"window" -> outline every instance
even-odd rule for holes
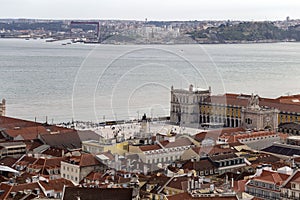
[[[293,189],[297,188],[296,187],[295,183],[291,183],[291,188]]]
[[[269,188],[269,189],[273,189],[273,185],[272,184],[268,184]]]
[[[252,124],[252,119],[248,118],[246,118],[245,121],[246,124]]]

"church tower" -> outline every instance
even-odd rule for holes
[[[144,138],[149,138],[151,136],[149,128],[149,123],[150,123],[146,116],[146,115],[145,113],[142,117],[141,124],[141,126],[139,134],[138,133],[137,138],[141,138],[139,139],[143,138],[146,139]]]

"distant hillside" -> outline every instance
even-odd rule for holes
[[[190,32],[190,36],[195,40],[200,43],[229,43],[252,42],[265,42],[288,41],[300,41],[300,31],[298,27],[291,27],[287,30],[280,29],[270,22],[244,22],[238,24],[232,25],[226,24],[228,25],[221,25],[218,27],[214,27],[203,30]]]

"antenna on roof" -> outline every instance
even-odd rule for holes
[[[35,116],[35,120],[36,132],[38,136],[38,127],[36,122],[36,118]]]

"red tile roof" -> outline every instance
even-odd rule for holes
[[[60,179],[50,180],[48,182],[44,181],[41,181],[39,182],[46,191],[53,190],[57,192],[62,192],[65,185],[66,186],[74,186],[74,185],[71,181],[61,178]]]
[[[64,155],[65,154],[69,151],[66,151],[63,150],[59,148],[50,147],[50,148],[42,152],[43,155],[49,155],[55,157],[61,157],[63,153],[63,151],[64,151]]]
[[[175,147],[188,146],[194,144],[187,138],[178,138],[173,142],[169,142],[165,144],[161,144],[166,148],[171,148]]]
[[[17,192],[27,190],[31,190],[33,191],[34,189],[38,189],[40,188],[37,182],[33,183],[28,183],[16,185],[14,185],[10,192]]]
[[[245,192],[245,186],[248,180],[237,180],[239,181],[234,181],[234,185],[233,190],[238,193],[239,192]]]
[[[6,166],[12,167],[12,166],[18,159],[10,157],[5,157],[1,159],[0,160],[0,164],[2,164]]]
[[[138,147],[143,151],[148,151],[161,149],[162,148],[158,145],[157,144],[153,145],[145,145]]]
[[[21,127],[25,127],[36,126],[36,124],[40,125],[40,123],[37,123],[30,121],[14,118],[4,116],[0,116],[0,127],[3,128],[8,128]]]
[[[71,131],[66,131],[55,134],[45,134],[41,135],[41,140],[46,144],[47,144],[52,147],[63,149],[74,149],[81,148],[81,141],[79,137],[77,132],[71,129]]]
[[[132,188],[88,188],[70,187],[66,187],[65,190],[64,196],[61,198],[64,200],[77,200],[78,198],[83,199],[102,199],[104,200],[109,199],[128,200],[132,200]]]
[[[19,165],[26,166],[24,165],[28,166],[26,165],[36,162],[37,158],[26,156],[25,155],[22,159],[15,163],[17,164],[14,165]]]
[[[52,133],[58,133],[60,134],[73,133],[73,135],[60,135],[60,140],[67,145],[72,145],[73,144],[77,148],[81,147],[80,140],[79,136],[75,130],[46,124],[38,123],[30,121],[19,119],[2,116],[0,116],[0,128],[4,129],[3,133],[10,137],[14,138],[20,136],[25,140],[29,140],[38,139],[38,135],[42,135],[43,140],[49,140],[50,144],[52,140],[55,144],[59,143],[58,142],[53,140],[55,140],[53,135],[58,135],[56,134],[49,134]],[[67,141],[61,139],[66,138],[67,136]],[[68,142],[71,138],[72,143]],[[75,131],[76,135],[74,133]]]
[[[226,197],[228,196],[220,197],[222,196],[218,197],[214,196],[215,197],[193,197],[189,194],[187,192],[183,192],[185,193],[182,193],[170,196],[167,197],[168,200],[237,200],[237,197],[233,196],[235,197]]]
[[[277,185],[282,185],[284,181],[288,179],[289,175],[276,172],[275,172],[264,170],[263,171],[259,177],[254,177],[253,180],[256,180],[264,182],[275,183]]]
[[[272,131],[255,131],[253,132],[237,132],[229,134],[226,133],[220,136],[220,138],[228,139],[227,140],[228,143],[236,142],[242,139],[246,139],[262,137],[276,135],[278,134]]]
[[[45,158],[37,158],[26,156],[24,156],[21,160],[16,163],[16,165],[20,165],[35,169],[40,169],[39,174],[49,175],[48,174],[47,169],[60,168],[61,162],[67,159],[66,157]]]
[[[9,129],[5,129],[4,132],[9,136],[13,138],[18,137],[16,136],[20,136],[25,140],[31,140],[36,139],[38,138],[38,134],[43,133],[48,133],[48,132],[45,127],[41,126],[33,126],[29,127],[21,127]]]
[[[7,199],[8,195],[9,195],[12,188],[12,186],[4,183],[1,183],[0,186],[0,190],[2,190],[5,192],[1,194],[0,195],[0,199],[2,200],[3,199]]]
[[[280,158],[270,154],[260,153],[261,154],[257,155],[255,160],[250,162],[252,163],[251,164],[255,167],[258,165],[265,164],[274,164],[280,161]]]
[[[259,97],[259,104],[260,106],[264,106],[272,108],[276,108],[281,111],[290,112],[295,112],[300,113],[300,102],[296,103],[291,100],[295,99],[299,99],[299,95],[293,95],[295,96],[284,97],[280,97],[276,99],[264,98]],[[224,94],[226,95],[211,96],[211,97],[204,100],[208,103],[213,102],[211,103],[221,104],[234,105],[239,106],[246,107],[248,103],[248,99],[250,95],[228,94]]]
[[[98,181],[102,180],[105,180],[104,175],[103,177],[104,174],[100,172],[92,172],[88,174],[85,178],[85,179],[93,181],[96,180],[100,180]]]
[[[73,156],[69,158],[64,162],[74,163],[75,165],[79,165],[81,167],[92,166],[97,165],[101,165],[101,162],[98,161],[94,156],[95,155],[89,154],[82,154],[79,156]]]
[[[26,144],[27,147],[25,148],[29,151],[31,151],[36,148],[44,144],[38,139],[34,139],[36,140],[26,140],[22,141]]]
[[[222,145],[214,145],[216,146],[200,147],[196,147],[192,148],[193,151],[199,155],[202,153],[205,153],[211,156],[212,155],[225,154],[238,152],[235,149],[222,147]]]
[[[292,174],[290,178],[287,180],[283,186],[285,188],[291,189],[291,184],[292,182],[296,182],[296,183],[300,184],[300,172],[298,169],[296,172]]]
[[[206,138],[210,138],[216,140],[217,140],[219,136],[226,134],[236,133],[240,132],[244,132],[246,130],[242,128],[223,128],[221,129],[217,129],[211,130],[204,132],[199,133],[194,136],[194,139],[200,142]]]
[[[179,138],[174,141],[175,142],[171,142],[164,140],[166,141],[160,141],[160,144],[165,148],[172,148],[177,147],[188,146],[193,144],[189,139],[185,138]],[[143,151],[148,151],[162,149],[162,147],[160,145],[156,144],[152,145],[145,145],[138,147]]]
[[[298,95],[285,96],[277,97],[279,98],[275,99],[281,103],[290,104],[300,105],[300,94],[296,94]]]
[[[39,173],[47,175],[48,174],[47,169],[52,169],[57,168],[59,169],[61,165],[61,161],[63,161],[67,159],[66,157],[59,157],[55,158],[41,158],[37,159],[34,163],[28,165],[27,167],[30,168],[41,169]]]

